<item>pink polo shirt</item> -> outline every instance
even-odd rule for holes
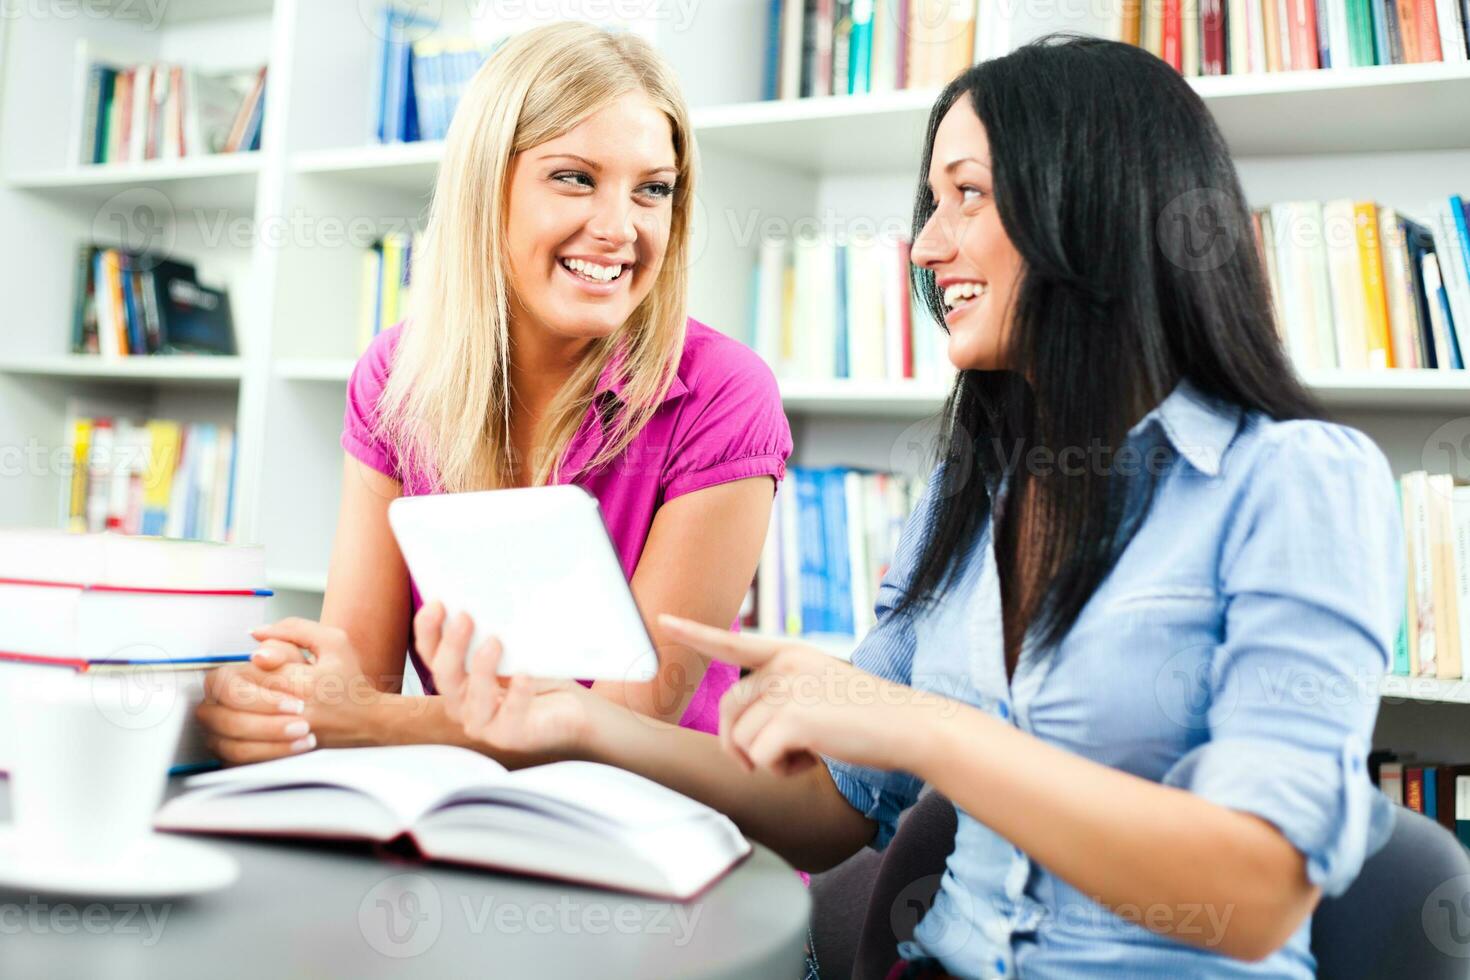
[[[684,349],[675,378],[661,406],[618,458],[594,471],[584,466],[596,453],[602,435],[595,408],[607,398],[617,398],[620,389],[605,371],[593,406],[569,446],[561,480],[579,485],[596,497],[627,578],[634,574],[657,509],[676,497],[722,483],[763,475],[780,481],[793,443],[772,371],[751,349],[692,319],[688,319]],[[434,493],[431,475],[414,466],[404,472],[394,449],[373,436],[377,404],[390,372],[401,325],[380,333],[358,361],[349,383],[341,446],[356,459],[400,482],[404,496]],[[735,665],[712,661],[680,724],[711,733],[717,731],[719,698],[739,675]],[[427,693],[434,693],[432,677],[415,648],[409,654]],[[416,612],[422,602],[416,588],[412,589],[412,608]]]

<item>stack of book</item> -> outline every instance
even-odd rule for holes
[[[972,64],[977,49],[978,0],[769,0],[764,85],[765,99],[788,99],[940,87]]]
[[[495,47],[469,38],[439,36],[436,24],[405,9],[389,5],[382,9],[382,42],[376,64],[372,130],[379,143],[394,143],[444,139],[458,103],[476,72]]]
[[[1397,675],[1457,680],[1470,678],[1470,486],[1461,485],[1451,476],[1414,471],[1406,474],[1399,480],[1407,554],[1407,582],[1406,615],[1396,645],[1392,672]]]
[[[185,157],[259,149],[263,115],[266,68],[216,73],[209,73],[166,62],[126,63],[99,53],[83,41],[78,52],[80,107],[72,160],[83,165],[177,159]]]
[[[1118,0],[1112,10],[1112,36],[1147,49],[1187,76],[1236,74],[1430,62],[1463,62],[1467,60],[1467,5],[1461,0]]]
[[[924,491],[924,481],[893,474],[838,468],[817,469],[792,467],[777,499],[756,580],[753,624],[765,633],[796,635],[823,634],[859,637],[872,626],[878,586],[891,563],[902,526]]]
[[[20,697],[33,670],[55,668],[129,675],[140,697],[189,697],[192,709],[202,697],[204,671],[219,664],[246,660],[254,644],[249,631],[266,618],[263,549],[104,534],[94,535],[34,530],[0,530],[0,682]],[[196,765],[209,759],[191,709],[174,765]],[[128,705],[129,710],[145,711],[147,704]]]
[[[954,375],[946,353],[946,336],[926,310],[911,300],[908,277],[908,241],[877,236],[841,243],[827,237],[802,237],[790,242],[776,238],[762,242],[753,275],[754,347],[779,377],[809,380],[838,379],[892,380],[914,378],[946,382]]]
[[[1456,835],[1463,845],[1470,847],[1470,764],[1422,763],[1411,758],[1401,759],[1389,752],[1372,767],[1375,783],[1391,801],[1435,820]]]
[[[1470,329],[1470,243],[1464,201],[1448,195],[1432,206],[1432,221],[1423,225],[1392,209],[1366,201],[1288,202],[1275,204],[1254,212],[1255,229],[1284,339],[1299,369],[1464,368]]]
[[[62,489],[61,510],[65,526],[72,531],[110,531],[184,539],[227,541],[233,536],[233,495],[236,472],[236,444],[231,428],[210,423],[185,424],[160,418],[138,424],[122,418],[80,416],[74,409],[66,428],[70,438],[70,473]]]
[[[233,355],[236,351],[230,302],[227,292],[200,284],[194,265],[150,253],[140,253],[85,244],[78,251],[74,290],[72,352],[112,357],[181,353]]]
[[[397,323],[409,310],[410,273],[412,257],[419,251],[422,233],[395,232],[387,234],[363,252],[361,288],[359,308],[358,343],[359,353],[364,350],[379,333]]]

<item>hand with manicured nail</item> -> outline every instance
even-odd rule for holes
[[[447,622],[442,603],[426,603],[414,617],[415,645],[432,669],[435,685],[451,718],[461,724],[465,735],[477,744],[506,753],[557,753],[572,750],[585,736],[591,713],[610,704],[573,681],[535,679],[525,676],[503,677],[497,674],[503,650],[498,639],[492,637],[470,655],[469,646],[474,624],[469,616],[461,612]]]
[[[889,682],[810,646],[778,638],[742,635],[665,614],[658,618],[664,635],[709,657],[750,669],[748,674],[727,690],[720,701],[720,742],[747,771],[762,769],[790,777],[815,765],[822,756],[883,770],[910,769],[919,762],[908,749],[915,743],[894,733],[910,733],[932,724],[945,700],[932,694]]]
[[[212,671],[206,676],[204,701],[195,713],[217,758],[228,764],[259,762],[328,746],[360,743],[350,707],[374,699],[378,693],[363,675],[357,656],[344,632],[309,620],[291,618],[251,631],[259,645],[248,664],[231,664]]]

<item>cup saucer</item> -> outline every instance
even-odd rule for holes
[[[240,872],[234,857],[216,847],[171,835],[152,833],[142,838],[111,862],[88,861],[39,845],[37,841],[6,826],[0,829],[0,889],[24,890],[55,895],[120,899],[156,899],[182,897],[217,890],[233,883]]]

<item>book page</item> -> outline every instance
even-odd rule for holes
[[[190,791],[206,789],[221,794],[292,785],[329,785],[355,790],[382,803],[398,818],[405,829],[442,799],[471,789],[499,784],[507,777],[504,767],[486,756],[465,748],[439,745],[416,745],[342,749],[323,749],[296,756],[202,774],[188,779],[185,785]]]

